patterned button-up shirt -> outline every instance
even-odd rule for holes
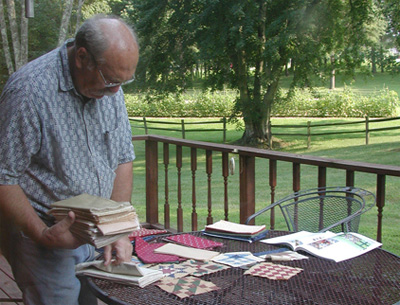
[[[92,99],[86,102],[75,90],[68,65],[67,48],[69,41],[61,47],[27,64],[11,76],[0,97],[0,184],[9,185],[20,185],[38,214],[48,223],[52,221],[46,213],[53,202],[84,193],[110,198],[112,191],[116,168],[120,164],[132,161],[135,157],[131,140],[131,130],[126,110],[122,88],[113,96],[96,100]]]

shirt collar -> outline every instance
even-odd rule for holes
[[[71,45],[74,41],[74,39],[69,39],[59,48],[59,52],[61,60],[61,66],[59,78],[60,80],[60,90],[64,91],[68,91],[74,89],[74,85],[72,80],[71,73],[69,66],[69,63],[67,51],[67,47]]]

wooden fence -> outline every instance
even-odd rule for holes
[[[268,133],[270,141],[272,140],[272,136],[295,136],[304,137],[307,141],[307,148],[310,148],[312,136],[323,136],[360,133],[365,134],[365,144],[369,145],[369,137],[372,132],[379,132],[400,129],[400,124],[387,127],[372,127],[373,124],[384,122],[395,121],[399,121],[400,117],[371,119],[367,116],[365,119],[353,121],[337,123],[321,123],[308,121],[306,124],[288,124],[278,125],[270,124],[268,127]],[[144,117],[141,119],[130,118],[130,121],[138,123],[131,126],[135,128],[142,128],[145,130],[145,134],[148,135],[150,130],[174,131],[182,133],[182,138],[185,139],[187,132],[211,132],[222,131],[223,135],[223,143],[226,143],[226,131],[227,121],[225,117],[217,120],[207,121],[199,121],[195,122],[182,119],[178,122],[157,120],[149,120]],[[347,126],[354,126],[354,129],[338,130],[322,132],[320,130],[325,127],[332,127]],[[222,128],[210,128],[204,129],[194,128],[190,128],[189,125],[209,125],[211,124],[218,124],[222,125]],[[303,132],[287,132],[273,131],[278,129],[287,129],[306,130]],[[174,127],[158,127],[161,125],[174,125]]]
[[[217,120],[207,121],[201,121],[195,122],[191,121],[189,122],[182,119],[178,122],[157,120],[149,120],[144,117],[141,119],[128,118],[132,122],[143,123],[143,125],[136,124],[131,126],[138,128],[144,128],[146,135],[149,134],[149,130],[175,131],[181,132],[183,140],[184,138],[185,140],[187,132],[209,132],[222,131],[223,135],[223,143],[227,142],[226,141],[226,126],[227,122],[226,117]],[[186,128],[190,125],[209,125],[212,124],[221,124],[223,128],[209,128],[205,129],[193,128]],[[161,125],[159,124],[166,125],[173,125],[179,127],[159,127],[154,125]]]
[[[312,136],[324,136],[333,135],[346,134],[365,133],[365,144],[368,145],[371,132],[376,132],[393,130],[400,129],[400,125],[395,126],[375,128],[371,128],[371,125],[375,123],[393,121],[400,120],[400,117],[386,118],[371,119],[367,117],[363,120],[351,121],[347,122],[337,123],[313,123],[309,120],[307,124],[289,125],[276,125],[270,124],[268,130],[270,142],[272,140],[272,136],[304,136],[307,140],[307,148],[310,148]],[[356,129],[352,130],[347,130],[335,131],[323,132],[313,131],[313,129],[323,127],[332,127],[343,126],[346,125],[352,125],[354,126],[361,125],[361,128]],[[273,127],[274,129],[281,128],[302,129],[306,129],[306,133],[296,133],[274,132],[272,131]]]

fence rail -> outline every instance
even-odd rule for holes
[[[368,145],[371,133],[378,132],[396,130],[400,130],[400,124],[395,126],[379,127],[373,128],[372,125],[378,123],[394,121],[400,121],[400,117],[370,119],[368,116],[365,119],[346,122],[332,123],[321,123],[308,121],[306,124],[284,124],[280,125],[276,124],[270,124],[268,127],[269,143],[271,148],[272,136],[297,136],[306,138],[307,142],[307,148],[310,148],[311,144],[311,138],[317,136],[345,135],[354,134],[365,134],[365,144]],[[223,132],[223,143],[226,143],[227,123],[227,119],[224,117],[218,120],[200,121],[195,122],[182,119],[178,122],[159,120],[154,119],[150,120],[144,117],[142,119],[130,118],[130,121],[135,123],[132,127],[146,130],[144,131],[147,136],[151,130],[172,131],[180,132],[184,140],[187,132]],[[357,126],[352,130],[338,130],[321,132],[317,129],[327,127],[350,126],[348,125]],[[191,128],[190,125],[209,125],[211,124],[218,124],[222,125],[222,128],[208,128],[204,129],[200,128]],[[279,129],[287,129],[306,130],[303,132],[285,132],[275,131]],[[176,127],[160,127],[160,125],[172,125]]]
[[[333,135],[346,134],[365,133],[365,144],[368,145],[371,132],[385,131],[394,130],[400,129],[400,125],[398,126],[385,127],[375,128],[371,128],[370,125],[376,123],[383,122],[387,122],[391,121],[400,120],[400,117],[386,118],[371,119],[367,116],[364,120],[360,120],[348,122],[334,123],[313,123],[309,120],[307,124],[291,125],[278,125],[270,124],[268,128],[269,137],[271,146],[272,136],[303,136],[307,138],[307,148],[310,148],[311,144],[311,136],[322,136]],[[344,125],[361,125],[365,126],[363,129],[351,130],[334,131],[320,132],[312,132],[312,128],[323,127],[331,127],[342,126]],[[287,128],[306,129],[306,133],[296,133],[274,132],[271,130],[274,128]]]
[[[139,125],[133,125],[133,127],[138,128],[144,128],[146,136],[149,130],[175,131],[182,133],[182,138],[185,139],[187,132],[208,132],[223,131],[223,142],[226,143],[226,126],[227,122],[226,117],[224,117],[218,120],[207,121],[189,122],[182,119],[178,122],[172,122],[157,120],[149,120],[144,117],[140,119],[129,118],[130,121],[143,123],[143,126]],[[214,128],[200,129],[192,128],[188,129],[187,126],[190,125],[208,125],[210,124],[222,124],[222,128]],[[179,125],[181,128],[158,127],[153,125],[149,127],[149,125],[153,124],[160,125],[158,124],[167,125]]]

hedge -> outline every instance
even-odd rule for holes
[[[287,91],[282,90],[278,92],[272,111],[272,116],[279,117],[366,117],[384,117],[397,116],[400,104],[399,96],[396,92],[385,89],[366,94],[361,93],[348,87],[343,90],[322,90],[315,92],[304,89],[295,89],[288,98]],[[229,90],[216,92],[194,90],[183,93],[167,94],[160,96],[140,94],[125,94],[128,116],[137,117],[229,117],[232,113],[235,101],[238,97],[237,91]]]

